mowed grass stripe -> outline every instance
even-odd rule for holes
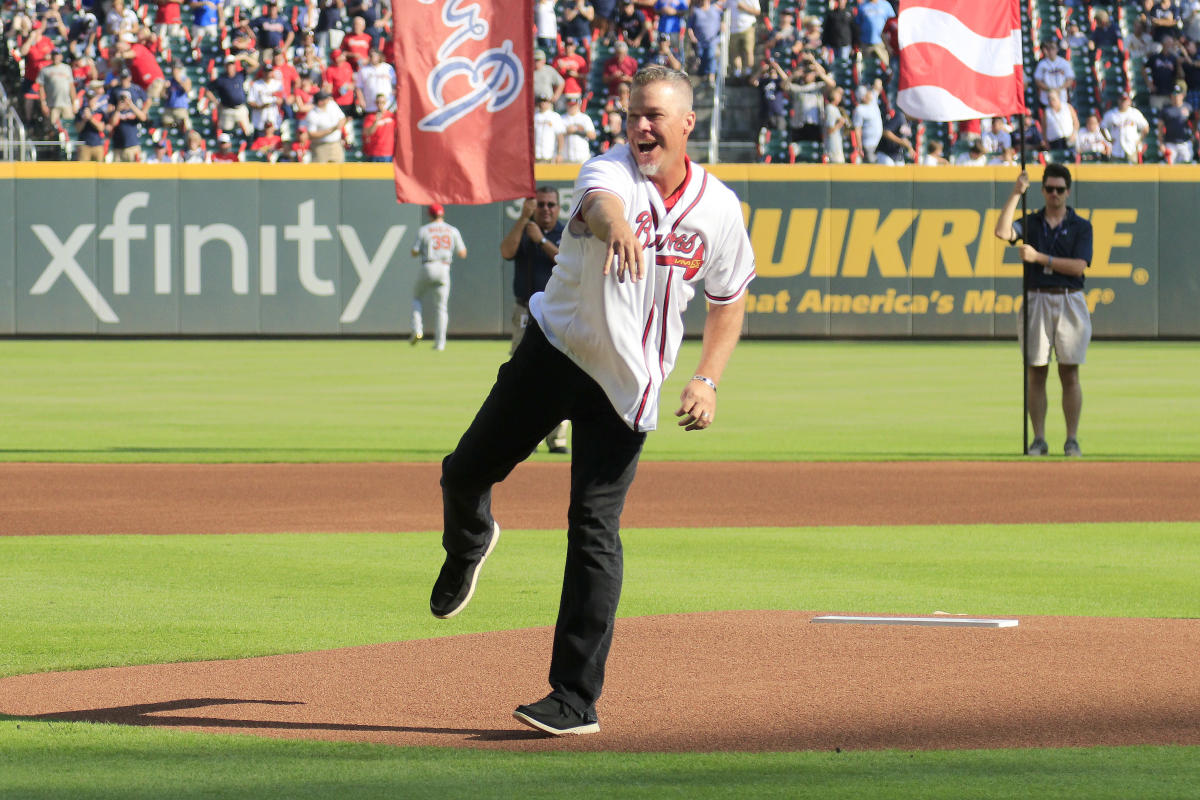
[[[171,462],[310,461],[437,461],[451,449],[481,403],[507,353],[506,341],[453,341],[444,353],[381,340],[149,340],[14,340],[0,346],[0,367],[5,389],[0,398],[0,459],[11,461],[167,461]],[[699,356],[698,342],[685,343],[676,371],[664,389],[659,431],[648,438],[645,459],[736,460],[985,459],[1019,457],[1022,442],[1020,353],[1012,342],[962,342],[748,341],[738,348],[721,385],[717,424],[706,433],[684,433],[674,427],[675,401]],[[1093,459],[1196,460],[1200,455],[1200,342],[1095,342],[1083,371],[1085,407],[1081,438],[1086,456]],[[1048,434],[1056,454],[1063,438],[1057,381],[1051,378]]]
[[[233,658],[554,624],[566,537],[558,532],[508,531],[489,560],[470,608],[450,625],[428,615],[428,591],[442,558],[439,534],[301,534],[185,536],[86,536],[0,537],[0,562],[7,566],[0,587],[0,675],[118,665]],[[833,610],[883,614],[927,614],[937,611],[983,615],[1039,614],[1132,617],[1200,617],[1194,577],[1200,573],[1200,523],[1106,524],[1008,526],[1004,525],[857,528],[625,530],[626,580],[619,614],[629,616],[737,609]]]
[[[262,739],[78,723],[41,723],[0,719],[0,795],[21,800],[106,800],[285,798],[323,800],[336,796],[371,798],[510,800],[572,797],[701,800],[712,798],[778,798],[942,800],[1018,798],[1107,800],[1191,798],[1200,779],[1200,747],[1144,747],[1043,750],[641,754],[613,753],[519,753]]]

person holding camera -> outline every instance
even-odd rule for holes
[[[113,160],[125,163],[141,162],[143,155],[140,145],[141,137],[140,125],[146,122],[147,116],[141,105],[135,102],[131,92],[126,89],[118,89],[116,93],[116,104],[108,119],[108,134],[110,138]]]
[[[105,94],[97,89],[88,89],[75,123],[76,130],[82,142],[76,149],[76,160],[82,162],[103,162],[105,157],[105,145],[107,130],[106,121],[107,99]]]

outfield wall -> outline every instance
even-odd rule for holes
[[[0,164],[0,335],[274,335],[407,334],[416,261],[410,254],[423,209],[395,203],[389,165],[142,165]],[[990,235],[1015,175],[1013,168],[723,165],[712,170],[742,197],[759,276],[751,286],[747,334],[777,336],[1012,337],[1021,289],[1017,254]],[[1200,166],[1095,166],[1077,167],[1073,205],[1095,225],[1095,253],[1086,284],[1097,336],[1200,337]],[[453,266],[451,334],[498,335],[508,331],[512,266],[500,258],[497,246],[519,211],[519,203],[448,207],[448,220],[462,230],[470,255]],[[538,166],[538,180],[560,186],[567,207],[576,166]],[[704,308],[695,302],[688,313],[689,332],[699,333]],[[1031,210],[1041,204],[1036,186],[1030,192]]]

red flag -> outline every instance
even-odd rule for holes
[[[1025,113],[1021,23],[1018,0],[901,0],[898,27],[900,77],[899,106],[911,117],[928,120],[951,121]]]
[[[397,126],[394,165],[397,201],[425,205],[431,203],[478,204],[533,196],[534,190],[532,131],[533,103],[530,79],[532,64],[532,0],[392,0],[394,53],[397,76]]]

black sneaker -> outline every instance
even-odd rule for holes
[[[1079,444],[1075,438],[1069,438],[1065,440],[1064,449],[1064,455],[1068,457],[1081,457],[1082,455]]]
[[[465,561],[448,555],[431,592],[430,607],[433,616],[442,619],[448,619],[459,613],[468,603],[473,595],[481,566],[494,548],[500,535],[500,526],[493,521],[493,531],[482,556],[476,561]]]
[[[518,720],[531,727],[556,736],[572,734],[586,734],[599,732],[599,724],[594,710],[582,715],[554,695],[549,695],[545,698],[532,704],[518,706],[513,715]]]
[[[1031,442],[1027,451],[1027,455],[1034,456],[1042,456],[1047,455],[1049,451],[1047,443],[1044,438],[1036,437]]]

